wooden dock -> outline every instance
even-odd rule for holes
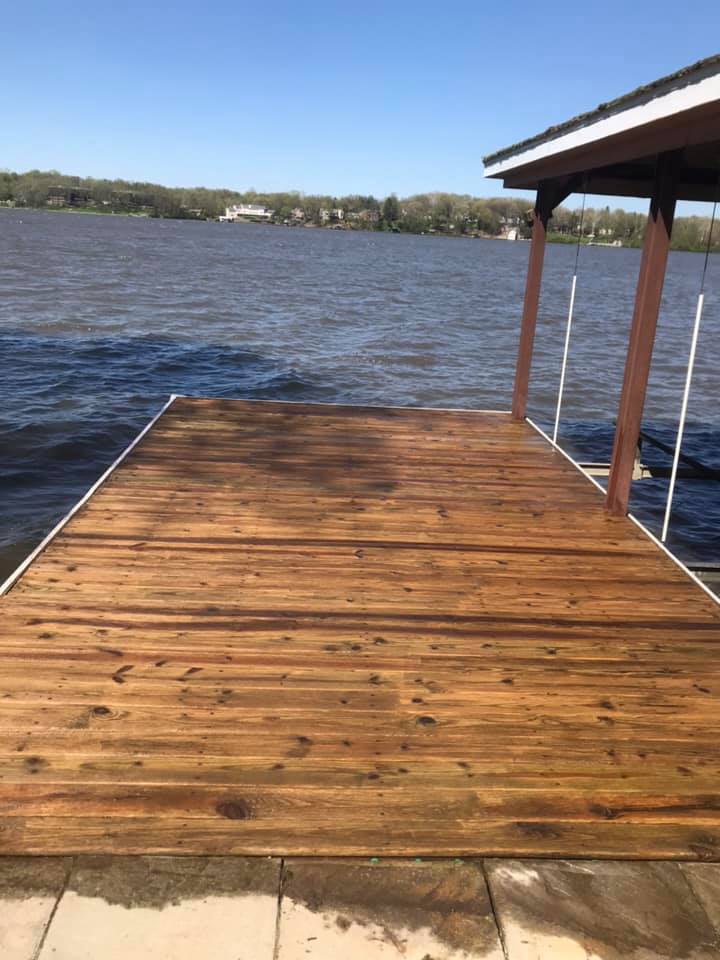
[[[506,414],[177,399],[118,468],[39,555],[0,603],[0,853],[202,853],[453,856],[457,855],[720,859],[720,608],[628,519],[607,517],[600,493],[531,426]]]

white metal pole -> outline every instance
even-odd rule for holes
[[[553,435],[552,439],[553,443],[557,443],[565,379],[569,349],[571,329],[572,323],[576,290],[577,272],[574,273],[572,280],[571,292],[564,348],[556,412]]]
[[[666,541],[668,530],[683,436],[687,411],[697,344],[704,302],[704,292],[700,292],[698,299],[689,357],[684,391],[670,480],[661,538],[662,544]]]

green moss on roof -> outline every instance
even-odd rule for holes
[[[716,54],[694,63],[671,74],[641,86],[606,103],[601,103],[594,109],[576,116],[562,123],[551,126],[544,131],[483,157],[483,161],[486,166],[497,162],[522,150],[546,141],[554,139],[575,128],[596,122],[605,114],[615,112],[621,108],[628,108],[634,100],[653,94],[658,95],[666,91],[662,88],[670,87],[684,80],[690,82],[693,75],[716,66],[720,68],[720,54]]]

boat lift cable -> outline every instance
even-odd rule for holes
[[[703,268],[693,328],[684,389],[669,485],[661,537],[661,542],[665,543],[667,537],[679,462],[681,457],[681,449],[684,432],[698,339],[704,304],[704,292],[712,241],[713,230],[716,218],[718,200],[716,199],[713,205],[711,220],[709,228]]]
[[[587,178],[586,176],[578,233],[578,238],[576,248],[568,315],[565,337],[556,411],[552,441],[557,444],[568,357],[571,331],[575,301],[579,255],[583,231],[583,227],[587,190]]]

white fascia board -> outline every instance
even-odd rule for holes
[[[670,117],[716,101],[720,101],[720,72],[701,80],[609,115],[522,150],[485,167],[484,176],[490,178],[504,176],[516,169],[561,153],[582,147],[597,141],[618,135],[649,123]]]

